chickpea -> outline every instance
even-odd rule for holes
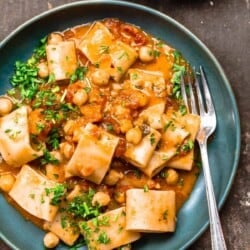
[[[146,95],[142,93],[139,95],[138,94],[139,101],[138,102],[140,107],[143,107],[147,105],[148,104],[148,100],[149,100],[147,95]]]
[[[134,143],[132,144],[137,145],[142,139],[142,132],[140,128],[139,127],[136,127],[129,129],[126,134],[126,140],[129,142]]]
[[[63,41],[63,38],[61,34],[57,33],[51,33],[48,38],[48,44],[51,45],[55,45]]]
[[[84,89],[80,89],[74,94],[73,99],[73,103],[77,105],[78,106],[80,106],[86,103],[88,99],[88,95]]]
[[[122,133],[125,133],[130,130],[133,126],[132,122],[130,121],[132,120],[124,119],[120,121],[120,129]]]
[[[178,172],[173,169],[168,169],[166,173],[166,183],[169,185],[173,185],[177,184],[179,177]]]
[[[109,195],[106,193],[99,191],[101,192],[97,192],[93,197],[92,202],[93,207],[94,205],[107,206],[109,204],[110,200],[111,200]]]
[[[2,97],[4,96],[0,97],[0,116],[3,116],[10,113],[12,111],[13,107],[13,103],[10,98],[6,97]]]
[[[154,59],[153,50],[151,47],[147,46],[142,46],[139,50],[139,57],[142,62],[149,62],[153,60]]]
[[[39,63],[37,67],[38,67],[38,74],[41,78],[45,78],[49,76],[49,71],[48,66],[46,62],[42,62],[40,63]]]
[[[46,248],[54,248],[59,244],[59,240],[58,236],[51,232],[49,232],[45,234],[43,241]]]
[[[71,158],[73,154],[75,149],[73,144],[66,142],[64,142],[60,144],[60,151],[63,156],[67,159],[70,159]]]
[[[102,69],[96,69],[92,74],[92,82],[97,85],[100,86],[104,86],[108,84],[109,82],[110,75],[106,70]]]
[[[64,131],[66,135],[72,135],[74,131],[75,122],[72,120],[67,120],[63,128]]]
[[[125,202],[125,192],[116,192],[114,197],[117,202],[121,204]]]
[[[6,175],[0,175],[0,189],[5,192],[9,192],[12,188],[15,182],[15,177],[13,175],[9,174],[4,174]]]
[[[111,169],[105,177],[104,179],[104,183],[111,186],[115,185],[123,176],[123,174],[113,169]]]

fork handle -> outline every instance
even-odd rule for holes
[[[215,198],[213,186],[211,176],[208,158],[207,147],[207,143],[206,141],[203,143],[199,143],[201,154],[202,163],[205,181],[206,195],[207,197],[208,207],[210,226],[211,239],[212,245],[212,249],[215,250],[225,250],[227,249],[222,229],[219,216]]]

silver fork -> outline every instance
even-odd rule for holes
[[[197,134],[196,139],[199,145],[200,149],[202,163],[205,181],[206,194],[207,198],[209,215],[212,250],[225,250],[227,249],[221,225],[217,207],[214,193],[210,170],[208,158],[207,147],[207,140],[210,135],[215,131],[216,125],[216,116],[214,107],[205,76],[203,68],[200,65],[200,75],[201,83],[204,94],[202,95],[200,85],[198,80],[194,74],[195,83],[194,84],[195,92],[194,94],[193,88],[191,82],[191,78],[188,74],[187,78],[189,91],[189,98],[187,95],[186,90],[186,86],[183,75],[181,78],[181,92],[183,100],[187,108],[188,112],[200,115],[201,122],[199,130]],[[196,92],[197,99],[194,97]],[[199,110],[196,104],[198,102]],[[204,101],[207,104],[204,106]],[[204,100],[203,102],[203,97],[204,95]]]

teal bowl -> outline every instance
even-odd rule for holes
[[[183,53],[186,59],[194,66],[204,65],[209,85],[216,109],[218,124],[214,138],[208,147],[209,157],[216,199],[220,208],[222,206],[228,194],[234,178],[239,158],[240,146],[240,124],[236,101],[229,83],[219,63],[205,45],[185,27],[163,13],[140,5],[122,1],[113,1],[91,0],[93,1],[76,2],[53,9],[33,18],[19,27],[0,43],[0,94],[4,93],[10,86],[9,79],[13,71],[13,65],[16,60],[26,60],[31,54],[33,49],[37,46],[38,40],[53,31],[61,31],[69,27],[109,17],[115,17],[139,26],[153,35],[162,39]],[[160,250],[167,249],[171,250],[184,249],[191,245],[204,231],[208,225],[208,214],[203,175],[201,174],[198,179],[192,194],[178,213],[176,233],[170,234],[147,234],[140,240],[133,244],[133,249],[148,250]],[[44,249],[43,244],[44,232],[25,219],[10,205],[5,200],[0,194],[0,236],[12,249],[28,250],[26,249],[39,250]],[[63,244],[56,249],[68,249]]]

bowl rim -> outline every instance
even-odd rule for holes
[[[205,51],[212,61],[217,69],[224,83],[229,95],[232,102],[232,108],[235,119],[236,136],[235,149],[235,156],[232,167],[232,171],[229,179],[223,194],[220,198],[218,202],[218,209],[220,210],[225,202],[228,196],[234,180],[239,162],[240,157],[241,137],[241,126],[239,113],[237,104],[235,96],[231,86],[227,77],[222,67],[219,62],[209,48],[193,33],[181,23],[168,15],[154,8],[137,3],[130,2],[122,0],[93,0],[89,1],[78,1],[70,3],[63,4],[53,8],[45,11],[27,20],[17,27],[4,38],[0,43],[0,51],[9,40],[21,31],[30,25],[43,18],[50,15],[67,9],[73,7],[77,6],[92,5],[100,5],[98,4],[110,5],[123,6],[137,9],[143,12],[147,12],[154,15],[159,16],[166,21],[170,23],[176,28],[182,31],[188,36]],[[183,250],[189,246],[197,240],[207,228],[210,222],[207,220],[198,232],[183,245]],[[0,238],[12,248],[15,250],[19,250],[19,248],[15,245],[4,235],[0,231]]]

